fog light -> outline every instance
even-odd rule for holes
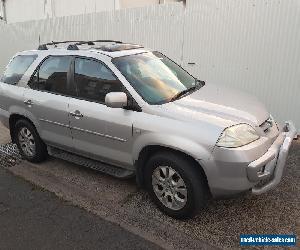
[[[263,174],[264,174],[265,170],[265,166],[262,166],[258,171],[257,173],[258,175],[259,176]]]

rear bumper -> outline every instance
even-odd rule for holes
[[[282,178],[289,150],[297,131],[293,123],[291,122],[286,122],[284,130],[272,145],[268,151],[261,157],[253,162],[249,164],[247,169],[248,179],[252,182],[257,182],[261,180],[266,179],[271,177],[270,181],[259,187],[252,187],[252,193],[257,195],[268,191],[276,187],[280,182]]]

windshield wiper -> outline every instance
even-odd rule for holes
[[[196,79],[196,85],[197,83],[199,87],[203,87],[206,83],[206,82],[202,80]]]
[[[172,97],[170,101],[171,101],[171,102],[176,100],[188,93],[193,91],[196,90],[197,86],[195,86],[197,85],[193,86],[187,89],[177,93],[176,95]]]
[[[200,80],[196,79],[195,85],[189,88],[178,93],[173,97],[172,97],[170,101],[171,101],[171,102],[176,100],[188,93],[192,92],[198,89],[199,88],[203,87],[205,84],[205,82]]]

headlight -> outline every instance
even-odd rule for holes
[[[223,131],[216,145],[222,147],[233,148],[243,146],[252,142],[260,138],[260,137],[256,132],[253,127],[247,124],[240,124],[228,128]]]

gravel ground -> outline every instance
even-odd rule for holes
[[[259,196],[246,195],[230,199],[213,201],[194,219],[185,221],[177,221],[166,216],[156,209],[145,192],[138,190],[133,180],[121,181],[94,171],[55,159],[50,159],[45,163],[38,165],[23,162],[9,168],[10,171],[54,193],[60,197],[84,208],[98,215],[116,223],[133,232],[166,248],[173,249],[212,249],[216,248],[225,249],[239,248],[239,237],[240,233],[283,234],[297,234],[299,239],[300,233],[300,140],[294,142],[289,156],[285,175],[279,186],[274,190]]]

